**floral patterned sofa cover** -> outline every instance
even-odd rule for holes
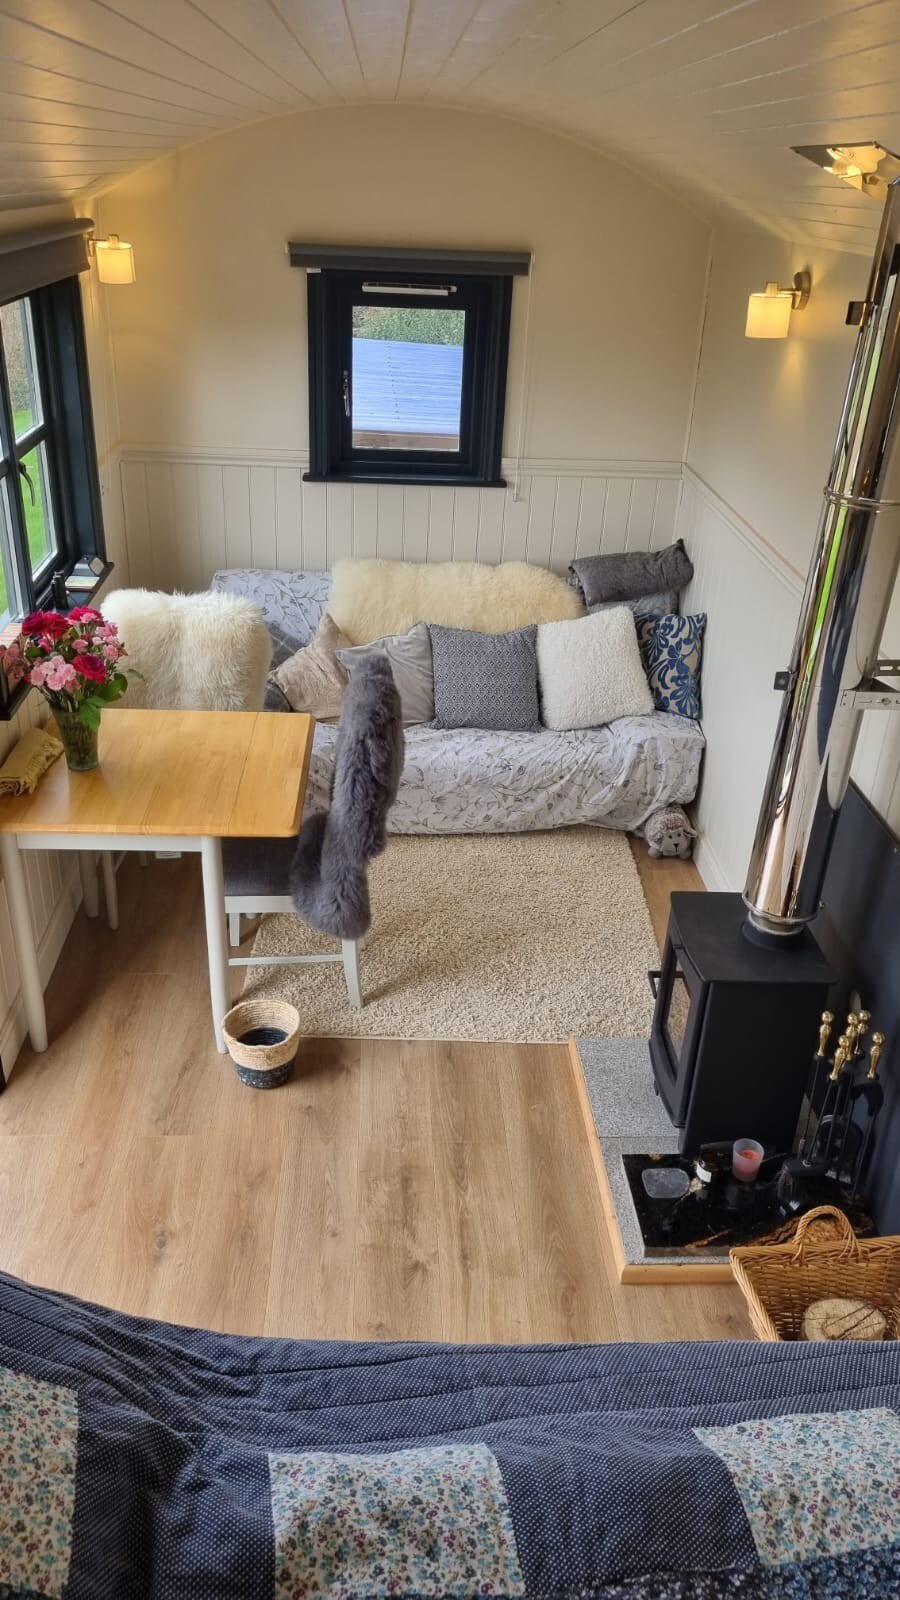
[[[672,803],[689,804],[696,794],[705,739],[697,722],[659,711],[649,716],[627,717],[597,729],[562,732],[513,733],[465,729],[439,730],[426,726],[406,728],[406,757],[400,790],[388,824],[392,832],[406,834],[486,833],[516,832],[588,824],[640,833],[653,813]],[[326,573],[227,568],[214,574],[213,589],[249,596],[260,605],[273,639],[273,667],[310,641],[327,606],[331,577]],[[327,807],[337,728],[322,724],[316,730],[307,791],[307,810]]]

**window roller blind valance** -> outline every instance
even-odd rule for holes
[[[530,271],[531,253],[526,251],[473,251],[328,245],[287,242],[287,252],[291,266],[310,270],[337,269],[359,272],[394,272],[497,276],[526,276]]]
[[[0,236],[0,304],[12,300],[86,270],[89,266],[88,235],[93,231],[94,223],[90,218],[78,218],[44,227]]]

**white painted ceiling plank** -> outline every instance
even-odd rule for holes
[[[77,6],[57,0],[4,0],[0,10],[64,42],[68,40],[122,62],[231,100],[238,94],[241,102],[254,106],[267,103],[276,110],[287,86],[268,73],[262,73],[246,52],[230,47],[230,54],[209,48],[218,41],[229,43],[219,29],[209,29],[211,37],[198,41],[195,34],[202,30],[204,18],[181,0],[155,0],[152,7],[121,0],[78,0]],[[181,6],[174,16],[166,11],[174,4]]]
[[[277,11],[262,0],[250,8],[244,0],[191,0],[195,12],[234,49],[236,43],[245,59],[250,58],[276,81],[276,97],[282,102],[292,91],[295,106],[298,93],[313,103],[335,102],[340,97],[316,63]],[[129,0],[129,4],[140,4],[140,0]]]
[[[252,92],[233,83],[224,93],[197,86],[188,81],[187,62],[182,79],[145,70],[97,46],[89,47],[24,22],[0,9],[0,55],[11,62],[50,72],[62,78],[138,96],[142,102],[198,109],[210,115],[237,117],[265,109],[271,112],[274,108],[271,102],[263,102]]]
[[[369,98],[378,101],[395,99],[401,74],[406,41],[413,0],[344,0],[346,15]]]
[[[268,0],[269,5],[281,18],[293,36],[316,64],[338,95],[345,99],[363,98],[365,86],[344,8],[339,0]]]

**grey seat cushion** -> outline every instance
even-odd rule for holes
[[[511,731],[537,731],[540,726],[536,653],[537,627],[531,626],[498,635],[434,626],[430,627],[433,661],[435,712],[435,728],[466,728]]]
[[[226,895],[288,895],[290,870],[297,847],[297,837],[271,839],[241,838],[223,840],[222,847],[225,891]]]

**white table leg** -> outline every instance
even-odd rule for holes
[[[223,1018],[231,1006],[230,981],[224,900],[224,884],[221,843],[217,837],[203,837],[201,841],[201,855],[211,998],[216,1044],[219,1053],[225,1053],[225,1045],[221,1026]]]
[[[103,851],[100,858],[104,889],[104,895],[109,929],[116,931],[119,926],[119,914],[116,875],[115,857],[112,851]]]
[[[31,910],[21,855],[15,835],[0,832],[0,856],[3,866],[9,911],[15,944],[23,1001],[32,1049],[39,1053],[47,1049],[48,1041],[45,1005],[34,934]]]
[[[84,910],[87,918],[96,918],[99,913],[99,891],[96,859],[92,851],[80,850],[77,852],[81,880]]]

